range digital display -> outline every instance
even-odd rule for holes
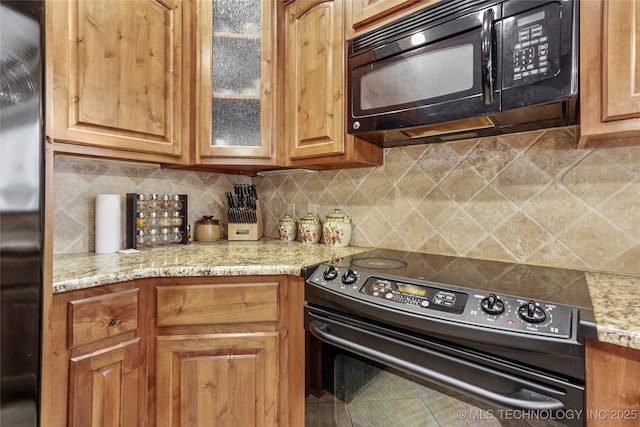
[[[423,287],[413,285],[397,283],[397,287],[399,292],[400,292],[417,296],[425,297],[427,294],[427,289]]]

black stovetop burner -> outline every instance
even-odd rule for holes
[[[375,249],[365,252],[333,260],[327,263],[335,266],[394,276],[399,278],[423,280],[448,285],[459,286],[471,289],[545,301],[583,309],[589,318],[593,309],[584,272],[576,270],[572,270],[503,262],[482,260],[386,249]]]

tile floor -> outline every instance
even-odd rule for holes
[[[530,425],[519,421],[515,423],[508,420],[499,420],[488,412],[456,398],[426,387],[388,371],[366,366],[368,381],[361,381],[362,386],[351,393],[342,386],[342,391],[345,395],[344,401],[327,392],[320,398],[310,395],[306,397],[305,427],[463,427],[467,426],[482,427],[509,427],[517,425]],[[359,375],[352,367],[344,371],[349,375]],[[555,422],[548,425],[557,425]]]

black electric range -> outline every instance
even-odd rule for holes
[[[584,380],[584,338],[596,338],[594,315],[584,272],[573,270],[382,249],[375,249],[303,269],[306,300],[309,306],[328,311],[334,315],[346,315],[367,323],[437,338],[481,351],[506,360],[513,360],[564,375]]]

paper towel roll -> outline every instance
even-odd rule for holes
[[[121,196],[118,194],[97,194],[95,202],[95,252],[99,254],[113,253],[121,249]]]

